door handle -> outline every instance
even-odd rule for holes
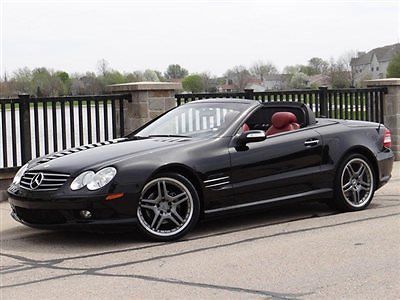
[[[306,147],[310,147],[315,146],[319,144],[319,140],[317,139],[308,139],[310,140],[306,140],[304,143],[304,144]]]

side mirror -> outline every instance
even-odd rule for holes
[[[248,143],[258,142],[263,141],[266,139],[266,135],[264,131],[260,130],[249,130],[251,131],[244,132],[240,135],[238,139],[238,143],[241,145],[244,145]]]

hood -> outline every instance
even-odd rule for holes
[[[93,144],[86,145],[73,148],[50,154],[33,160],[30,164],[29,169],[36,170],[67,173],[71,175],[84,169],[91,168],[95,169],[112,164],[115,164],[124,160],[140,155],[158,151],[167,148],[173,148],[184,144],[192,140],[189,138],[153,137],[155,138],[135,139],[128,139],[124,138]]]

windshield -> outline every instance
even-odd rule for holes
[[[223,102],[219,103],[212,103],[208,102],[204,103],[199,102],[186,105],[184,105],[172,110],[144,128],[135,134],[135,136],[143,137],[156,136],[174,136],[197,137],[203,137],[215,135],[225,129],[244,111],[250,106],[246,103]]]

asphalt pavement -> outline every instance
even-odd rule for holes
[[[250,298],[271,299],[398,299],[400,294],[400,177],[396,177],[377,193],[368,210],[351,213],[338,213],[322,203],[305,203],[277,208],[238,217],[232,217],[200,223],[194,231],[181,241],[173,243],[152,243],[145,240],[133,230],[121,232],[111,229],[107,233],[66,231],[58,232],[32,229],[21,225],[11,219],[8,203],[0,203],[1,232],[0,299],[154,299],[219,299],[223,298],[236,299]]]

